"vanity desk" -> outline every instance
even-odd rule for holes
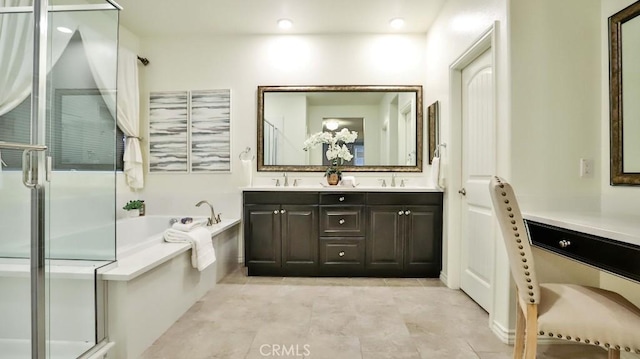
[[[245,261],[249,275],[292,276],[349,276],[394,277],[439,277],[442,264],[442,213],[443,193],[436,189],[400,187],[389,188],[363,187],[252,187],[243,189],[243,214]]]
[[[636,282],[640,282],[640,216],[624,215],[608,215],[595,212],[534,212],[524,214],[532,245],[540,248]]]

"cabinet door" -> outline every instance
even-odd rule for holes
[[[246,263],[249,268],[249,274],[277,274],[281,266],[281,250],[280,207],[276,205],[247,205],[245,208],[245,225],[244,230]]]
[[[318,256],[318,206],[306,205],[284,205],[281,207],[282,245],[282,255],[284,271],[288,275],[306,275],[315,274],[317,270]]]
[[[404,267],[406,275],[432,277],[438,277],[441,269],[441,248],[440,250],[441,227],[440,206],[405,206],[404,223],[405,249],[404,258]]]
[[[367,210],[368,226],[366,241],[366,270],[372,275],[396,275],[402,271],[403,263],[403,229],[404,211],[401,206],[369,206]]]

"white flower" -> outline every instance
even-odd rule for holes
[[[328,148],[325,154],[328,160],[334,162],[334,160],[340,159],[339,164],[341,164],[345,161],[350,161],[353,157],[345,143],[353,143],[357,138],[357,132],[343,128],[342,130],[334,134],[330,132],[319,132],[312,135],[304,142],[304,150],[307,150],[316,146],[319,144],[328,144]]]

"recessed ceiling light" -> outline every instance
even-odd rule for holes
[[[404,20],[401,18],[395,18],[391,20],[390,21],[389,23],[392,28],[397,29],[402,28],[404,25]]]
[[[287,19],[281,19],[279,20],[278,21],[278,27],[282,29],[289,29],[292,27],[293,23],[291,20]]]
[[[55,29],[58,29],[56,30],[60,32],[69,34],[73,32],[72,30],[66,27],[60,26]]]
[[[337,129],[339,126],[339,124],[337,120],[330,120],[325,123],[325,126],[328,130],[333,131],[337,130]]]

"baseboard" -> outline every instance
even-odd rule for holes
[[[515,330],[512,330],[505,328],[499,323],[495,321],[492,321],[490,329],[498,338],[503,343],[512,345],[515,340]]]
[[[449,287],[448,283],[448,279],[447,275],[443,272],[441,270],[440,275],[440,277],[439,277],[442,282],[448,287]]]

